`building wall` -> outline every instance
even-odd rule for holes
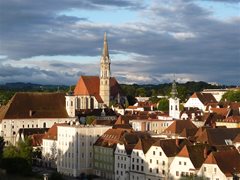
[[[146,162],[145,164],[146,161],[144,152],[141,150],[133,149],[132,153],[131,154],[131,160],[130,175],[130,179],[133,180],[145,180],[145,178]]]
[[[228,128],[239,128],[240,126],[240,122],[235,122],[237,123],[231,122],[221,122],[217,121],[216,124],[216,126],[226,126]]]
[[[90,126],[75,125],[71,126],[58,126],[58,147],[57,170],[61,173],[67,175],[73,176],[75,177],[80,176],[81,173],[90,174],[88,173],[93,173],[93,145],[99,136],[100,136],[104,133],[111,127],[107,126]]]
[[[170,98],[169,101],[169,116],[173,118],[174,119],[179,119],[180,117],[179,102],[179,98]]]
[[[73,120],[75,120],[75,118],[34,118],[31,118],[27,119],[3,119],[2,122],[2,130],[1,134],[2,134],[5,140],[11,143],[15,144],[16,140],[16,135],[17,135],[20,128],[28,129],[31,128],[50,128],[52,127],[54,123],[62,123],[69,122]]]
[[[130,170],[130,163],[131,157],[127,155],[124,144],[120,144],[118,143],[116,148],[115,151],[115,168],[114,172],[115,176],[115,180],[129,180]]]
[[[57,152],[58,154],[57,142],[56,140],[48,139],[43,139],[42,144],[42,155],[44,166],[53,167],[51,168],[56,168],[57,166]]]
[[[152,146],[148,151],[146,154],[146,166],[148,166],[145,171],[147,178],[145,179],[155,179],[168,178],[169,172],[168,172],[170,165],[171,161],[172,163],[173,158],[168,158],[165,154],[161,147],[156,146]]]
[[[170,166],[170,176],[174,178],[175,179],[179,179],[184,176],[188,175],[189,176],[196,174],[195,168],[192,163],[190,159],[187,157],[180,157],[176,156],[173,160]]]
[[[203,103],[202,105],[202,102],[197,98],[189,98],[188,100],[184,105],[184,107],[188,107],[191,108],[192,106],[192,108],[196,107],[200,109],[201,110],[205,111],[205,107]]]
[[[114,148],[110,147],[94,146],[94,164],[95,174],[105,179],[112,180],[114,179],[114,159]]]
[[[232,179],[231,177],[229,178],[228,179],[216,164],[206,164],[204,163],[201,167],[197,174],[198,176],[202,176],[212,180],[227,180]]]

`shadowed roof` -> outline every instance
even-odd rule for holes
[[[220,169],[227,177],[231,176],[235,173],[236,174],[240,173],[240,156],[239,152],[235,149],[231,150],[229,150],[216,152],[212,152],[207,158],[204,163],[207,164],[217,164]]]
[[[22,92],[20,93],[16,93],[8,103],[5,108],[2,112],[3,113],[2,118],[5,119],[20,119],[39,118],[68,118],[68,115],[66,111],[65,104],[65,94],[63,93],[38,93],[26,92]]]
[[[184,129],[197,129],[197,127],[191,122],[193,121],[185,120],[175,120],[169,127],[164,130],[164,134],[165,133],[180,134]]]
[[[190,97],[193,98],[197,98],[205,105],[207,105],[209,103],[217,103],[216,99],[215,98],[212,94],[208,93],[204,93],[196,92]]]

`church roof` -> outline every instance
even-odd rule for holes
[[[100,78],[97,76],[81,76],[74,90],[74,94],[75,96],[80,95],[86,95],[95,96],[95,97],[99,103],[103,103],[103,101],[99,94],[100,82]],[[121,94],[120,90],[120,86],[117,81],[114,77],[111,77],[110,80],[110,87],[111,91],[110,94],[112,97],[116,97],[119,92]]]
[[[20,93],[16,93],[4,108],[0,112],[1,113],[0,117],[3,119],[21,119],[40,118],[68,118],[68,115],[65,108],[65,94],[63,93],[38,93],[26,92],[22,92]]]

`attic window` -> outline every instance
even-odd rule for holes
[[[226,146],[227,145],[232,145],[232,143],[231,139],[225,139]]]

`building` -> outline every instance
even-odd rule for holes
[[[75,111],[81,109],[97,109],[101,108],[105,105],[109,107],[116,102],[119,101],[124,103],[126,99],[122,94],[121,89],[117,81],[114,77],[111,77],[110,65],[111,63],[109,55],[107,37],[106,32],[104,35],[104,41],[102,54],[100,62],[100,76],[81,76],[76,85],[74,92],[71,92],[66,95],[66,106],[69,116],[75,117]]]
[[[178,91],[177,93],[176,83],[174,79],[172,86],[171,95],[171,97],[169,99],[169,116],[173,118],[174,119],[180,119],[180,110],[179,103],[180,99],[177,97]]]
[[[201,92],[204,93],[208,93],[213,95],[215,99],[219,102],[222,98],[222,96],[229,90],[225,89],[205,89]]]
[[[203,111],[205,111],[207,106],[208,105],[212,103],[217,103],[217,102],[213,95],[209,93],[205,93],[195,92],[188,100],[184,105],[185,108],[197,108]]]
[[[59,125],[57,131],[57,147],[58,151],[57,158],[57,171],[62,174],[70,176],[79,177],[82,173],[89,174],[94,173],[93,168],[93,145],[97,139],[112,126],[103,126],[83,125],[71,123],[70,125]]]
[[[123,128],[110,129],[105,132],[102,136],[98,138],[94,145],[94,164],[95,174],[105,179],[113,180],[115,177],[115,152],[117,144],[121,142],[121,140],[125,133],[133,131],[132,130],[132,129],[121,127]]]
[[[207,157],[207,150],[206,145],[202,144],[198,144],[196,145],[185,145],[181,150],[175,157],[172,162],[169,169],[170,175],[172,177],[175,179],[179,179],[183,177],[190,176],[195,176],[198,172],[199,168],[203,165],[202,164]]]
[[[222,151],[214,152],[210,153],[202,165],[198,173],[198,176],[202,176],[208,178],[206,179],[215,180],[226,180],[239,179],[240,177],[240,156],[239,152],[235,149],[231,149],[231,150]]]
[[[147,152],[146,155],[146,166],[148,166],[148,168],[146,168],[146,179],[156,180],[161,179],[168,179],[170,178],[169,173],[169,168],[174,158],[180,150],[183,145],[184,144],[188,142],[183,139],[159,139],[153,144]]]
[[[65,106],[65,93],[41,93],[23,92],[21,93],[16,93],[7,104],[1,111],[1,118],[0,122],[1,130],[1,136],[3,136],[6,142],[15,144],[17,135],[19,134],[19,130],[22,129],[24,130],[32,128],[48,128],[52,127],[56,123],[60,123],[69,122],[76,119],[68,116]]]

